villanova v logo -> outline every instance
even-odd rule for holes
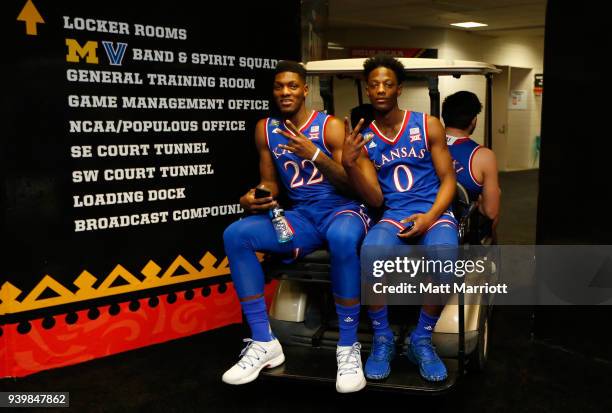
[[[118,42],[116,49],[113,46],[113,42],[102,41],[103,46],[108,57],[110,64],[113,65],[118,66],[122,64],[122,60],[124,56],[127,47],[127,43]]]

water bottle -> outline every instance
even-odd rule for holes
[[[287,221],[284,214],[284,210],[278,206],[269,210],[269,214],[279,243],[285,243],[291,241],[293,237],[294,233]]]

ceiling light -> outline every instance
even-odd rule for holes
[[[461,23],[452,23],[451,25],[460,27],[465,28],[471,28],[488,26],[487,24],[475,22],[463,22]]]

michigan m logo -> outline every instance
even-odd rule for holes
[[[96,51],[99,44],[95,41],[87,41],[85,45],[81,46],[75,39],[66,39],[66,45],[68,48],[68,53],[66,57],[66,62],[73,62],[78,63],[81,59],[85,59],[86,63],[94,64],[98,64],[99,60],[96,54]]]

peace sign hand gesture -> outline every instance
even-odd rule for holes
[[[363,117],[353,130],[346,116],[344,122],[345,126],[345,137],[342,154],[342,164],[347,168],[354,166],[361,153],[361,148],[373,138],[364,139],[363,136],[359,132],[364,123]]]
[[[277,132],[285,137],[290,141],[285,145],[279,145],[280,148],[287,150],[304,159],[311,159],[317,150],[317,146],[303,134],[299,130],[290,120],[286,120],[286,126],[293,134],[279,128]]]

